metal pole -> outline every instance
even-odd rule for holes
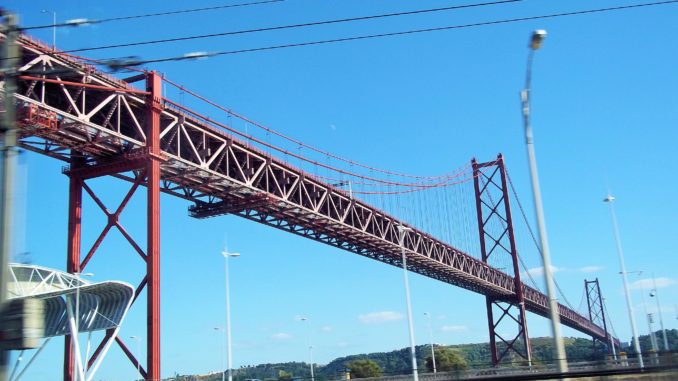
[[[523,118],[532,189],[536,216],[540,241],[541,252],[547,291],[549,302],[549,314],[556,353],[556,361],[558,372],[563,373],[568,371],[567,359],[560,331],[560,319],[551,266],[550,254],[542,204],[535,153],[534,148],[532,128],[530,124],[530,103],[531,77],[533,56],[536,49],[533,44],[528,56],[525,88],[521,93]]]
[[[426,315],[428,319],[428,327],[430,339],[430,343],[432,359],[433,373],[436,374],[437,372],[434,349],[432,332],[431,319],[430,315],[427,311],[423,314]]]
[[[226,297],[226,325],[227,347],[227,363],[228,381],[232,381],[232,357],[231,334],[231,328],[230,305],[230,296],[229,273],[229,267],[228,265],[229,261],[228,259],[232,254],[225,251],[223,253],[225,261],[225,275]],[[222,374],[222,381],[223,381],[223,372]]]
[[[80,287],[81,286],[80,282],[80,273],[76,272],[75,274],[77,282],[76,289],[75,317],[75,327],[74,331],[72,335],[73,339],[77,344],[71,348],[75,351],[79,346],[79,315]],[[79,355],[79,351],[77,351],[77,356],[75,352],[72,356],[80,363],[82,361]],[[84,379],[79,381],[85,381]]]
[[[314,370],[313,351],[313,346],[311,345],[309,345],[310,366],[311,376],[311,381],[315,381],[314,376]]]
[[[652,323],[652,315],[648,312],[646,302],[645,295],[645,291],[641,289],[641,295],[643,306],[643,310],[645,314],[648,327],[649,336],[651,344],[652,350],[656,352],[658,349],[656,338],[654,334]]]
[[[13,180],[17,154],[17,146],[16,107],[15,100],[17,67],[19,62],[19,51],[16,41],[18,34],[17,25],[18,19],[13,13],[5,13],[0,16],[4,16],[6,29],[2,53],[4,81],[4,111],[0,128],[1,137],[3,141],[0,150],[0,167],[2,183],[0,187],[0,300],[0,309],[4,308],[7,300],[9,278],[8,273],[9,260],[11,253],[12,222],[13,216],[12,206],[13,200]],[[9,362],[9,351],[0,349],[0,381],[7,380],[7,374]]]
[[[652,276],[654,291],[654,295],[650,295],[656,298],[657,309],[657,313],[659,317],[663,340],[664,348],[667,351],[669,351],[669,347],[667,337],[666,331],[664,327],[663,320],[663,316],[661,310],[659,298],[658,294],[658,290],[656,284],[656,280],[653,272]]]
[[[136,341],[137,350],[136,354],[137,372],[138,375],[141,375],[140,370],[140,355],[141,337],[137,336],[133,335],[135,336],[130,336],[131,339]]]
[[[219,341],[223,342],[222,343],[221,347],[222,345],[221,351],[222,349],[221,358],[221,365],[224,370],[222,370],[222,381],[225,381],[226,355],[226,345],[227,347],[226,338],[226,330],[221,327],[214,327],[213,329],[219,333],[222,332],[224,333],[223,339]]]
[[[413,320],[412,316],[410,294],[407,269],[407,262],[404,244],[405,232],[412,229],[401,226],[397,226],[400,234],[400,240],[402,263],[404,278],[404,283],[406,300],[409,334],[413,381],[419,381],[415,348],[415,342],[413,326]]]
[[[308,325],[309,323],[307,330],[307,342],[309,350],[310,368],[311,381],[315,381],[314,378],[313,354],[312,351],[313,347],[311,343],[311,338],[310,323],[307,317],[303,317],[298,318],[303,322],[309,322]]]
[[[636,324],[631,296],[629,289],[627,275],[622,247],[618,229],[617,221],[613,203],[615,199],[613,196],[609,195],[603,200],[609,204],[617,251],[619,259],[624,288],[625,295],[632,332],[634,345],[638,358],[640,368],[644,367],[643,359],[636,327]]]

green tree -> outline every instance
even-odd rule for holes
[[[278,375],[278,379],[282,381],[287,380],[291,380],[292,378],[292,373],[283,370],[279,370]]]
[[[434,350],[436,362],[436,367],[438,371],[448,372],[451,371],[458,371],[467,369],[468,365],[462,354],[455,350],[448,348],[437,348]],[[432,357],[428,356],[426,359],[426,366],[429,371],[433,371],[433,364]]]
[[[368,359],[358,359],[352,361],[346,365],[350,370],[351,378],[359,378],[380,377],[382,374],[382,370],[380,366],[374,360]]]

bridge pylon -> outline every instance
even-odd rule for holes
[[[67,251],[67,272],[72,273],[82,273],[110,231],[116,227],[146,264],[145,275],[135,290],[134,302],[145,287],[147,294],[147,350],[146,367],[131,352],[120,337],[114,337],[116,342],[145,380],[160,380],[160,374],[160,164],[164,160],[160,148],[161,78],[155,71],[138,76],[137,80],[146,80],[147,95],[145,99],[146,113],[143,126],[146,139],[144,147],[126,152],[119,152],[102,161],[89,157],[76,149],[72,149],[69,166],[63,171],[69,178],[68,232]],[[146,251],[141,247],[122,225],[120,216],[137,190],[142,186],[146,187],[147,212],[146,231]],[[132,185],[120,204],[111,212],[86,181],[103,176],[115,176],[125,172],[133,173]],[[84,258],[81,258],[82,219],[83,193],[88,194],[108,218],[108,222]],[[75,380],[75,359],[73,355],[73,338],[68,334],[65,338],[63,380],[68,381]],[[87,371],[101,354],[108,342],[113,339],[113,329],[109,329],[91,357],[85,360]]]
[[[615,344],[607,328],[607,325],[603,300],[598,279],[598,278],[592,281],[584,280],[588,307],[589,319],[595,324],[602,327],[604,329],[606,340],[604,341],[592,336],[593,346],[593,352],[596,353],[598,345],[602,344],[607,350],[609,354],[616,356]]]
[[[496,160],[479,164],[474,158],[472,161],[479,233],[482,261],[497,268],[502,268],[502,264],[508,267],[506,263],[510,259],[510,269],[504,268],[505,272],[513,276],[515,292],[513,297],[486,295],[486,302],[492,362],[495,366],[503,362],[523,361],[530,365],[532,357],[526,318],[525,301],[518,262],[518,255],[516,247],[509,199],[507,177],[503,157],[500,153]],[[508,337],[507,332],[513,332]]]

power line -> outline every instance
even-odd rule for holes
[[[64,51],[65,53],[99,50],[126,47],[155,44],[219,37],[244,34],[271,31],[290,29],[341,23],[370,20],[384,18],[438,12],[470,8],[519,2],[523,0],[503,0],[499,1],[444,7],[392,13],[340,19],[338,19],[278,26],[249,29],[190,36],[135,42],[109,45],[68,50]]]
[[[153,17],[172,15],[190,13],[216,10],[230,8],[251,6],[286,1],[284,0],[264,0],[260,1],[216,6],[163,12],[135,15],[98,19],[91,20],[83,19],[77,19],[68,21],[63,23],[55,24],[33,26],[20,28],[20,30],[27,30],[44,29],[56,27],[65,27],[86,24],[97,24],[109,22],[135,19]]]
[[[182,60],[220,56],[280,49],[337,43],[380,38],[415,34],[440,31],[504,24],[561,17],[599,13],[622,10],[639,8],[678,3],[678,0],[665,1],[613,7],[593,9],[561,13],[525,17],[465,24],[431,28],[367,35],[349,37],[325,40],[312,41],[243,49],[207,53],[205,52],[197,54],[187,54],[179,56],[146,60],[138,60],[134,62],[135,65]]]

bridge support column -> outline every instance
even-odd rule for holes
[[[69,182],[68,228],[67,247],[67,255],[66,268],[69,273],[81,272],[80,267],[81,245],[82,199],[83,182],[81,178],[77,177],[70,177]],[[64,367],[63,376],[65,381],[70,381],[74,380],[75,359],[73,356],[73,339],[71,335],[65,335],[64,360]],[[83,164],[82,158],[78,156],[76,152],[71,152],[72,155],[70,164],[71,168],[80,168]]]
[[[146,101],[148,114],[146,129],[148,156],[149,157],[146,168],[147,180],[147,280],[147,369],[146,380],[161,380],[160,359],[160,164],[161,160],[160,137],[160,116],[162,109],[162,79],[155,71],[147,74],[146,85],[149,94]]]
[[[121,153],[116,157],[107,158],[106,162],[87,161],[84,157],[76,152],[72,153],[71,166],[63,172],[70,177],[67,271],[71,273],[82,272],[93,257],[111,229],[117,228],[146,265],[146,274],[137,287],[134,298],[135,302],[143,289],[147,289],[147,348],[146,369],[141,365],[141,361],[134,356],[119,336],[114,339],[144,380],[161,380],[160,365],[160,185],[161,163],[165,160],[161,154],[160,141],[160,116],[162,109],[161,78],[155,71],[146,75],[146,86],[149,93],[146,100],[147,114],[145,126],[146,143],[143,149]],[[121,225],[120,216],[137,189],[144,184],[147,189],[146,195],[147,201],[146,252]],[[82,197],[84,189],[108,218],[108,222],[85,257],[81,260]],[[116,209],[111,212],[85,181],[87,180],[108,175],[119,175],[132,172],[132,177],[123,176],[132,182],[132,186]],[[66,336],[64,362],[64,381],[71,381],[75,379],[74,358],[71,351],[73,338]],[[113,330],[109,330],[90,358],[86,360],[88,367],[92,365],[101,353],[106,345],[113,337]]]
[[[606,322],[605,310],[603,302],[598,279],[596,279],[591,281],[585,280],[585,286],[587,301],[590,322],[603,327],[606,339],[607,342],[602,342],[602,345],[607,348],[608,353],[616,357],[616,352],[612,338],[607,329]],[[598,344],[602,341],[594,337],[592,337],[593,345],[593,353],[595,355]]]
[[[528,333],[524,298],[509,202],[508,186],[503,157],[500,153],[495,161],[477,164],[475,158],[472,162],[474,174],[477,213],[482,261],[500,269],[508,256],[512,264],[511,269],[505,269],[515,280],[515,296],[509,299],[486,296],[488,323],[493,366],[505,361],[512,361],[515,353],[531,366],[531,350]],[[509,328],[516,334],[509,337],[504,337]]]

